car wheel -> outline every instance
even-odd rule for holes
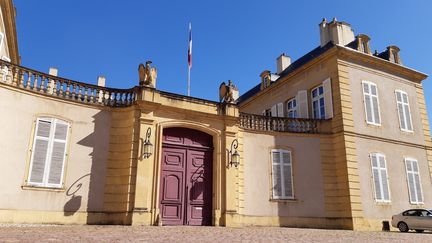
[[[424,231],[425,230],[420,230],[416,229],[415,231],[418,233],[423,233]]]
[[[408,232],[409,230],[409,229],[408,225],[404,222],[400,222],[398,225],[398,229],[402,232]]]

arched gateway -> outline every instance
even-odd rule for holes
[[[162,154],[161,161],[160,200],[160,218],[163,225],[212,225],[212,171],[213,147],[212,136],[199,131],[186,128],[165,128],[163,132]]]

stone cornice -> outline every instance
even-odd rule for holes
[[[20,64],[20,58],[18,48],[18,42],[17,37],[15,16],[16,14],[15,8],[13,4],[12,0],[0,0],[2,11],[4,23],[5,24],[7,41],[11,62],[15,64]]]
[[[360,52],[356,50],[346,47],[340,46],[336,46],[338,50],[338,57],[344,60],[351,58],[352,60],[359,61],[364,64],[369,64],[374,66],[378,70],[386,72],[395,75],[400,76],[413,82],[419,83],[428,77],[427,74],[418,71],[399,64],[394,63],[372,55]]]

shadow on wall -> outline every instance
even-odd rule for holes
[[[85,184],[85,179],[90,176],[90,174],[86,174],[78,179],[70,186],[66,192],[67,197],[68,196],[73,196],[69,200],[64,206],[64,216],[71,216],[75,214],[79,209],[81,206],[82,197],[80,194],[80,190],[83,184],[84,182]]]
[[[84,175],[77,179],[68,189],[66,193],[67,196],[71,197],[68,202],[64,206],[64,216],[72,216],[80,209],[83,197],[81,188],[88,183],[88,194],[86,211],[87,213],[87,224],[91,224],[100,223],[97,214],[103,212],[105,183],[106,167],[108,155],[109,141],[109,133],[111,120],[109,112],[99,111],[93,118],[94,127],[93,132],[72,146],[77,146],[79,145],[92,148],[92,152],[88,155],[91,157],[91,166],[90,173]],[[69,161],[69,166],[75,162],[73,161]]]

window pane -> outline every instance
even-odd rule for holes
[[[415,174],[414,177],[415,184],[417,197],[417,202],[423,202],[422,193],[421,185],[420,181],[420,177],[419,174]]]
[[[66,140],[67,135],[68,125],[66,124],[56,123],[55,135],[55,139]]]
[[[397,101],[400,102],[402,102],[401,93],[402,92],[397,91],[399,92],[396,92]]]
[[[323,93],[323,86],[321,86],[317,89],[319,89],[319,95],[322,95]]]
[[[372,161],[372,166],[374,167],[378,167],[378,165],[377,156],[374,154],[371,155]]]
[[[313,114],[314,116],[312,117],[317,118],[318,118],[318,101],[313,101]]]
[[[372,96],[373,95],[377,95],[377,89],[376,85],[372,85],[371,83],[370,87]]]
[[[283,154],[282,152],[283,160],[283,164],[291,164],[291,161],[290,154],[286,152],[284,152]]]
[[[280,157],[279,152],[272,152],[272,156],[273,162],[272,160],[273,164],[279,164],[280,162]]]
[[[407,104],[404,105],[404,109],[406,120],[406,129],[412,131],[411,117],[409,107],[409,105]]]
[[[385,169],[381,169],[381,178],[382,182],[383,198],[384,200],[388,200],[390,199],[389,194],[389,190],[387,176],[387,170]]]
[[[51,122],[40,120],[38,122],[37,132],[37,136],[48,138],[49,138],[51,125]]]
[[[401,125],[402,130],[403,129],[407,129],[404,115],[404,109],[402,104],[400,103],[398,103],[398,109],[399,117]]]
[[[365,101],[366,113],[366,117],[368,122],[375,122],[373,121],[372,112],[372,107],[371,100],[369,95],[365,95]]]
[[[312,97],[316,97],[317,95],[317,89],[314,89],[312,92]]]
[[[39,139],[36,139],[35,142],[33,154],[33,158],[32,163],[30,175],[30,182],[41,183],[43,182],[45,167],[47,155],[48,145],[48,141]]]
[[[273,196],[276,197],[281,197],[282,195],[282,190],[281,179],[282,181],[281,174],[281,169],[280,165],[273,165]]]
[[[411,172],[410,172],[407,174],[408,178],[408,182],[410,197],[410,201],[413,202],[417,202],[416,197],[414,181],[414,174]]]
[[[292,197],[293,196],[292,185],[292,177],[291,173],[292,173],[291,169],[291,165],[285,165],[283,166],[284,172],[285,185],[284,188],[284,196],[288,197]]]
[[[369,94],[370,93],[369,89],[369,85],[367,83],[363,83],[363,90],[365,94]]]
[[[408,98],[407,94],[403,93],[402,95],[403,101],[405,104],[408,104]]]
[[[372,97],[373,109],[375,121],[374,121],[375,123],[380,124],[380,117],[378,105],[378,98],[376,97]]]
[[[379,179],[379,170],[377,168],[373,168],[373,176],[375,191],[375,196],[377,200],[381,200],[383,199],[382,196],[381,187]]]
[[[54,142],[53,145],[51,160],[48,182],[48,183],[53,184],[60,184],[61,182],[61,178],[63,167],[65,151],[65,143],[61,142]]]

